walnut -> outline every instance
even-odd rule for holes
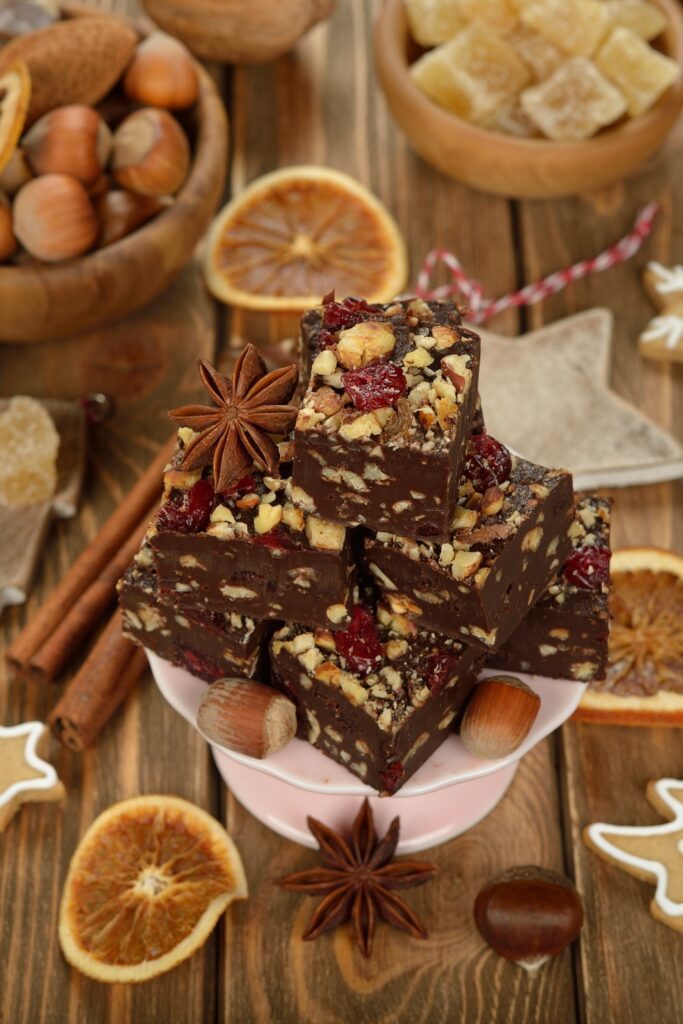
[[[455,330],[446,326],[439,325],[432,328],[432,334],[436,341],[436,346],[437,350],[442,350],[453,347],[459,340],[458,335]]]
[[[311,403],[314,410],[327,416],[332,415],[340,410],[343,406],[343,402],[341,396],[330,387],[324,386],[313,394]]]
[[[392,328],[385,323],[373,321],[364,321],[340,332],[336,355],[339,362],[348,369],[361,367],[366,365],[381,356],[390,354],[394,349],[396,340]]]

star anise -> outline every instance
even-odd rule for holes
[[[297,386],[298,372],[294,364],[268,372],[265,363],[254,346],[248,343],[234,366],[231,383],[206,360],[198,360],[199,375],[213,402],[213,406],[189,405],[169,411],[169,418],[178,425],[190,428],[198,434],[184,448],[181,467],[190,469],[205,465],[212,456],[215,491],[222,491],[245,476],[255,462],[271,474],[277,474],[278,448],[269,435],[286,433],[292,426],[296,417],[296,410],[287,404]]]
[[[352,919],[358,944],[364,956],[370,957],[375,929],[379,918],[417,938],[427,938],[427,931],[408,904],[396,894],[395,890],[415,887],[428,881],[437,870],[433,864],[410,860],[391,863],[399,838],[399,817],[395,818],[381,841],[377,838],[371,807],[366,798],[355,819],[350,843],[332,829],[311,817],[307,819],[308,827],[318,842],[325,866],[294,873],[280,880],[278,884],[291,891],[325,895],[319,903],[303,936],[304,940],[312,940]]]

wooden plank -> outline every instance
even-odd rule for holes
[[[681,773],[679,730],[637,729],[569,724],[562,729],[564,808],[569,860],[585,902],[586,916],[577,963],[580,988],[584,994],[581,1018],[589,1024],[600,1024],[607,1019],[629,1022],[656,1020],[671,1024],[679,1020],[683,1001],[683,980],[670,966],[680,958],[680,937],[651,919],[646,909],[652,890],[601,861],[582,846],[580,828],[596,819],[620,823],[655,822],[656,816],[643,797],[647,780]],[[671,170],[683,147],[683,131],[679,128],[668,143],[666,155],[656,158],[641,177],[597,195],[549,203],[525,203],[520,206],[524,276],[528,281],[602,249],[630,229],[636,209],[655,198],[663,205],[652,237],[634,261],[587,279],[529,311],[529,323],[534,326],[594,305],[605,305],[614,311],[613,385],[617,391],[666,428],[683,437],[683,378],[674,367],[641,359],[635,340],[653,312],[639,283],[641,270],[649,259],[680,263],[683,253],[683,183]],[[683,483],[614,490],[613,545],[653,545],[683,549]]]
[[[225,925],[222,950],[221,1015],[225,1023],[326,1021],[420,1022],[501,1020],[570,1022],[576,1019],[570,954],[561,957],[535,982],[485,949],[470,919],[476,890],[496,871],[515,863],[541,863],[562,871],[563,859],[553,747],[549,740],[524,760],[509,795],[490,817],[471,832],[424,855],[440,864],[437,880],[409,897],[433,934],[424,944],[383,928],[378,936],[376,953],[368,964],[354,949],[346,930],[309,945],[299,939],[314,902],[285,894],[272,885],[275,878],[315,862],[315,855],[279,838],[258,823],[230,796],[226,813],[227,825],[244,854],[251,892],[250,903]],[[390,119],[372,69],[371,20],[378,3],[346,0],[328,25],[318,27],[288,56],[268,66],[235,69],[232,92],[233,158],[231,185],[235,191],[261,173],[287,164],[313,162],[344,170],[368,185],[390,207],[407,239],[413,281],[426,254],[435,245],[456,251],[471,275],[486,283],[488,293],[500,294],[517,286],[512,210],[507,202],[472,192],[427,167],[411,152]],[[249,338],[275,354],[282,339],[297,332],[296,320],[232,311],[225,345],[237,347]],[[503,331],[516,332],[518,316],[510,311],[493,323]]]

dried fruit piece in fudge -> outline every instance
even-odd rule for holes
[[[466,20],[461,11],[460,0],[404,0],[404,4],[410,33],[414,40],[424,47],[430,47],[446,41],[454,37],[466,24]]]
[[[602,680],[606,675],[609,628],[610,501],[591,495],[578,496],[575,519],[570,531],[573,548],[561,571],[502,648],[486,661],[492,667],[552,677],[585,681]]]
[[[258,622],[233,612],[208,612],[181,608],[161,601],[150,549],[143,547],[118,584],[119,602],[122,610],[125,635],[165,659],[188,670],[208,682],[236,673],[251,677],[257,673],[272,626],[266,622]]]
[[[556,46],[566,53],[582,56],[589,56],[594,54],[608,30],[609,24],[609,16],[605,4],[599,0],[525,0],[520,6],[520,18],[526,26],[538,32]]]
[[[423,55],[409,69],[414,84],[436,103],[460,117],[475,123],[482,123],[491,117],[497,109],[514,98],[532,79],[527,67],[507,40],[477,20],[452,40]]]
[[[595,59],[598,68],[620,91],[627,99],[629,115],[636,116],[648,111],[681,74],[679,63],[656,51],[630,29],[620,27],[614,30],[599,51]]]
[[[199,479],[186,490],[175,489],[158,511],[157,518],[158,527],[165,530],[172,530],[182,533],[193,533],[202,532],[208,525],[214,505],[215,496],[213,486],[209,480]]]
[[[459,310],[452,304],[431,304],[415,300],[389,304],[376,313],[357,311],[364,319],[334,332],[334,341],[316,352],[311,379],[296,422],[293,479],[299,502],[306,511],[351,525],[365,524],[379,530],[389,528],[411,535],[446,536],[457,497],[458,478],[463,461],[465,444],[475,418],[480,349],[478,336],[463,326]],[[317,318],[318,328],[308,335],[309,345],[318,345],[329,309],[327,305]],[[338,323],[336,311],[330,325]]]
[[[0,432],[3,454],[0,463],[0,504],[22,506],[49,500],[56,490],[57,478],[56,464],[59,445],[59,435],[49,414],[43,405],[32,398],[17,396],[10,400],[7,408],[0,413]]]
[[[482,658],[480,652],[456,641],[417,629],[416,624],[380,604],[374,615],[367,607],[353,610],[357,633],[349,643],[348,634],[326,630],[310,631],[299,625],[287,624],[274,635],[271,645],[271,662],[274,683],[296,702],[300,735],[381,793],[394,794],[448,736],[473,687]],[[372,638],[365,647],[357,639],[362,632],[363,639]]]
[[[624,96],[598,69],[589,59],[576,57],[565,62],[545,81],[524,91],[521,95],[520,101],[523,109],[546,137],[556,140],[578,140],[588,138],[626,113],[627,104]]]
[[[570,474],[562,470],[548,470],[511,455],[504,446],[488,435],[471,438],[449,538],[444,544],[425,539],[416,540],[384,532],[365,539],[365,561],[394,613],[410,616],[418,625],[481,647],[497,650],[517,627],[557,573],[571,549],[570,531],[574,516],[574,501]]]
[[[610,26],[627,28],[646,40],[651,40],[663,33],[667,25],[667,19],[663,11],[657,5],[646,0],[604,0],[608,12]]]
[[[191,531],[184,526],[186,520],[169,517],[169,509],[184,509],[194,489],[209,482],[193,480],[197,473],[171,467],[165,474],[166,498],[148,535],[162,598],[185,610],[197,609],[217,613],[231,612],[254,619],[293,619],[316,625],[341,625],[347,621],[354,582],[354,567],[350,540],[344,527],[303,510],[301,497],[290,481],[255,470],[224,490],[213,495],[210,515]],[[182,461],[181,451],[174,461]]]

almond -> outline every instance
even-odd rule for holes
[[[288,698],[270,687],[249,679],[239,678],[226,678],[211,685],[202,697],[197,716],[197,729],[209,742],[252,757],[263,759],[284,748],[296,735],[297,725],[295,704]]]

